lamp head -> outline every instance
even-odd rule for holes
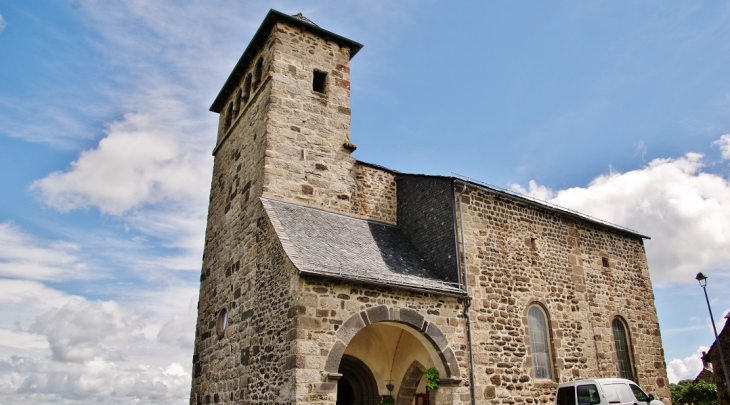
[[[696,279],[699,283],[702,288],[705,288],[707,283],[707,276],[705,276],[702,272],[698,272],[696,276]]]

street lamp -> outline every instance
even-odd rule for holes
[[[726,389],[730,390],[730,379],[728,375],[727,368],[722,351],[722,346],[719,340],[718,335],[715,324],[710,305],[706,290],[707,280],[707,276],[703,275],[700,271],[696,276],[696,280],[698,281],[704,292],[708,308],[709,314],[710,312],[711,321],[716,340],[715,342],[719,351],[720,358],[724,373],[726,384]]]

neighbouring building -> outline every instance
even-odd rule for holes
[[[352,158],[355,147],[350,138],[350,61],[363,45],[321,28],[300,15],[292,16],[271,10],[268,14],[210,108],[220,115],[202,271],[190,404],[379,404],[383,396],[391,395],[395,404],[531,404],[552,402],[558,382],[581,378],[622,376],[634,380],[668,404],[670,397],[659,327],[641,234],[461,178],[400,173]],[[440,387],[426,392],[426,373],[434,368],[440,375]]]
[[[725,359],[726,366],[730,367],[730,321],[726,321],[724,327],[718,335],[718,339],[714,342],[706,354],[702,356],[703,364],[708,362],[712,364],[711,373],[711,379],[703,378],[703,380],[712,382],[716,385],[718,394],[718,405],[730,405],[730,392],[728,389],[719,350],[718,349],[718,344],[720,345]],[[697,376],[698,380],[703,374],[707,374],[705,370],[710,368],[706,366],[701,374]],[[725,318],[730,320],[730,314],[726,314]]]
[[[701,359],[703,366],[703,368],[699,374],[695,377],[694,381],[695,383],[701,381],[708,382],[714,384],[714,378],[713,374],[712,365],[706,352],[702,352]]]

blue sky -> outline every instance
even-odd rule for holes
[[[187,400],[203,240],[217,118],[208,108],[269,8],[292,14],[300,12],[322,27],[365,45],[351,65],[352,138],[358,159],[406,172],[448,175],[454,172],[568,207],[651,236],[646,246],[670,379],[691,378],[699,371],[698,353],[714,339],[702,291],[693,278],[699,270],[709,276],[708,292],[719,328],[730,303],[730,157],[730,6],[723,2],[643,2],[579,1],[530,2],[246,1],[73,1],[35,2],[0,0],[0,257],[0,403],[104,403],[180,403]]]

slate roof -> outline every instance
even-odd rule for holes
[[[259,197],[286,253],[301,274],[305,274],[357,281],[369,284],[385,285],[411,290],[441,294],[462,296],[466,294],[457,285],[436,279],[436,272],[421,256],[395,225],[357,218],[267,198]]]
[[[712,383],[714,383],[713,372],[712,370],[707,368],[703,368],[703,370],[698,374],[694,380],[694,382],[702,381]]]

